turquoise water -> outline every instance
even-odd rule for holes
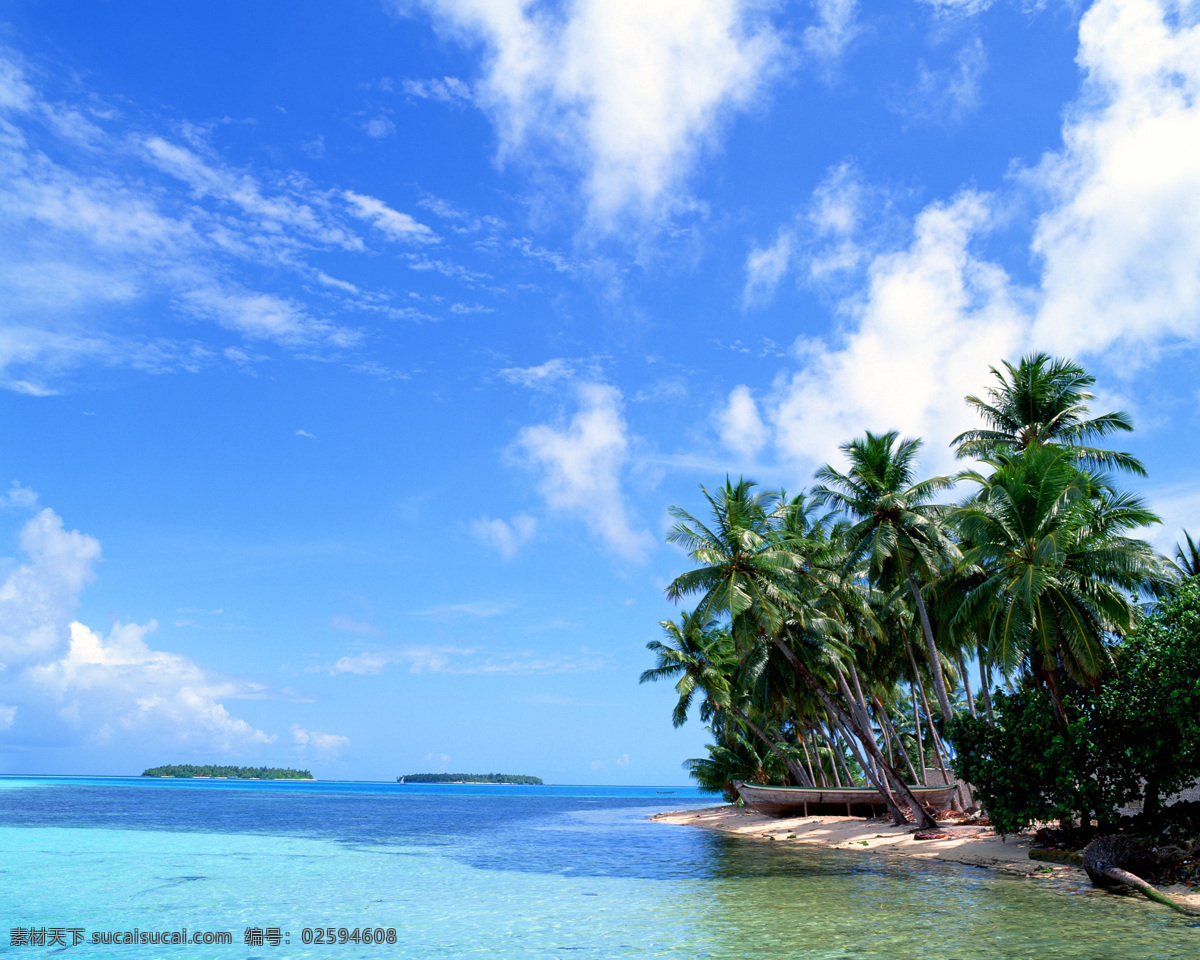
[[[38,779],[0,778],[0,957],[155,957],[520,958],[812,958],[818,960],[1018,958],[1192,958],[1200,957],[1200,929],[1162,908],[1051,881],[1010,878],[977,869],[738,838],[646,821],[651,812],[712,802],[687,788],[498,787],[68,778]],[[232,945],[91,944],[97,932],[183,929],[230,933]],[[303,944],[304,929],[395,929],[394,943]],[[70,947],[10,945],[12,929],[82,929],[85,942]],[[278,930],[291,944],[245,944],[245,929]]]

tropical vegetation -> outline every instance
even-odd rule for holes
[[[297,770],[289,768],[249,767],[225,765],[167,765],[149,768],[140,775],[146,777],[205,778],[252,779],[274,780],[281,779],[313,779],[312,773],[307,770]]]
[[[423,773],[405,775],[397,778],[397,782],[427,784],[476,783],[518,785],[543,785],[543,781],[537,777],[525,775],[517,775],[493,773],[481,774],[449,773]]]
[[[1189,533],[1173,559],[1158,555],[1140,533],[1160,520],[1139,496],[1121,487],[1119,476],[1145,476],[1145,466],[1131,454],[1099,445],[1134,426],[1126,412],[1092,413],[1094,378],[1073,361],[1034,354],[995,369],[987,395],[965,398],[983,425],[958,435],[950,444],[967,469],[944,477],[920,474],[923,440],[870,431],[841,445],[843,462],[821,466],[810,491],[766,491],[744,477],[701,492],[702,512],[673,507],[668,541],[684,549],[690,565],[666,586],[667,599],[687,605],[676,619],[661,621],[663,636],[647,645],[655,660],[640,680],[673,682],[678,696],[671,717],[677,727],[696,713],[713,736],[704,756],[684,764],[700,786],[736,800],[735,781],[800,786],[870,785],[878,790],[895,822],[933,823],[909,790],[910,785],[961,781],[956,802],[964,810],[982,801],[1004,830],[1055,817],[1111,818],[1120,804],[1141,798],[1149,808],[1200,773],[1200,633],[1195,606],[1200,557]]]

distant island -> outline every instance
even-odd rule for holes
[[[312,780],[314,776],[307,770],[297,770],[288,768],[247,767],[210,765],[198,766],[186,764],[161,766],[147,769],[140,776],[147,777],[254,779],[271,780]]]
[[[398,783],[419,783],[423,784],[436,783],[475,783],[521,785],[543,785],[543,781],[537,777],[521,775],[495,774],[497,773],[480,774],[450,773],[446,774],[425,773],[405,775],[397,778]]]

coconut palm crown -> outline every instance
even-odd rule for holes
[[[1192,537],[1185,529],[1183,533],[1186,545],[1177,543],[1174,564],[1183,577],[1194,577],[1200,575],[1200,541],[1194,541]]]
[[[949,508],[932,502],[936,494],[953,486],[952,478],[936,477],[914,482],[916,461],[923,442],[917,438],[900,440],[896,430],[878,435],[867,432],[864,437],[841,445],[851,465],[844,473],[827,464],[814,475],[820,483],[812,490],[815,500],[845,513],[852,522],[844,537],[847,567],[856,567],[866,560],[868,576],[876,584],[897,578],[909,587],[918,611],[930,661],[936,695],[945,719],[953,715],[929,618],[917,577],[929,582],[937,578],[940,568],[960,559],[957,548],[942,526]]]
[[[1164,568],[1148,543],[1126,536],[1138,528],[1160,521],[1138,496],[1112,490],[1110,486],[1078,468],[1073,451],[1057,446],[1032,446],[1019,455],[1006,450],[987,462],[994,470],[990,475],[968,470],[962,477],[979,485],[978,493],[953,515],[967,544],[964,561],[983,575],[968,593],[956,618],[989,622],[988,646],[1007,670],[1023,662],[1049,685],[1057,703],[1057,677],[1060,667],[1079,683],[1090,683],[1099,677],[1108,658],[1105,639],[1112,632],[1128,632],[1138,611],[1131,596],[1140,590],[1158,591],[1164,582]]]
[[[1145,476],[1145,466],[1130,454],[1087,446],[1088,442],[1121,431],[1133,430],[1132,418],[1122,410],[1088,417],[1095,377],[1073,361],[1037,353],[1022,358],[1017,365],[1003,361],[1004,371],[989,368],[999,386],[987,389],[988,402],[972,394],[965,399],[988,425],[987,429],[968,430],[951,441],[960,459],[987,459],[1004,446],[1020,451],[1037,443],[1070,446],[1083,466],[1122,470]]]

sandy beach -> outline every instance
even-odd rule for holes
[[[912,827],[895,827],[887,820],[829,816],[774,818],[728,805],[660,813],[650,818],[658,822],[716,830],[771,842],[797,843],[849,850],[868,850],[918,858],[964,864],[1024,876],[1056,877],[1087,883],[1087,876],[1080,866],[1029,859],[1032,836],[1025,834],[998,837],[991,827],[945,822],[935,831],[924,831],[922,835],[933,834],[935,838],[919,840]],[[1162,888],[1179,901],[1200,907],[1200,893],[1180,885]],[[1138,901],[1147,902],[1137,894]]]

